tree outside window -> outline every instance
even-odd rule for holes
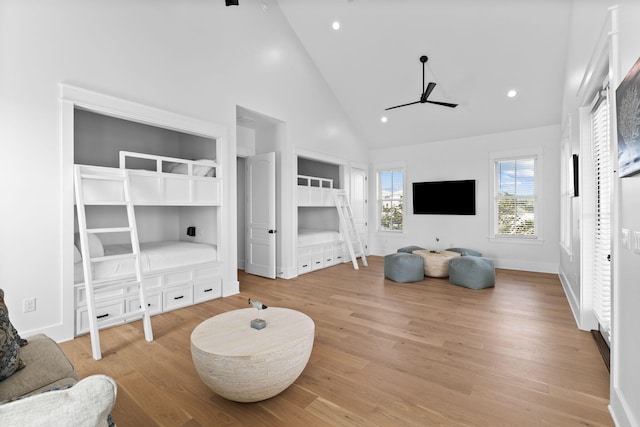
[[[402,169],[397,169],[393,170],[378,171],[378,196],[379,218],[379,229],[382,231],[403,231],[404,205],[404,174]]]
[[[496,201],[497,227],[496,234],[506,236],[536,236],[536,205],[535,182],[535,157],[527,158],[500,160],[496,161],[496,170],[497,188]]]

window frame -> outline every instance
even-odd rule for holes
[[[543,239],[543,218],[544,214],[543,205],[543,151],[542,147],[505,151],[490,153],[489,160],[490,181],[489,198],[490,213],[489,218],[490,223],[489,228],[489,239],[494,242],[542,243]],[[534,203],[534,235],[507,235],[498,233],[498,215],[497,208],[499,184],[498,164],[502,161],[528,159],[534,158],[534,193],[533,197]]]
[[[405,233],[407,212],[406,211],[406,169],[404,165],[395,164],[393,165],[383,165],[376,167],[375,171],[376,177],[376,231],[382,233],[391,233],[396,234]],[[402,206],[402,228],[398,230],[382,229],[382,202],[400,201]],[[389,173],[398,172],[398,171],[402,172],[402,193],[403,197],[400,199],[389,198],[383,199],[381,192],[381,177],[383,173]]]

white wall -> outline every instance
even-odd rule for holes
[[[614,219],[614,239],[612,251],[613,285],[611,367],[611,393],[610,410],[617,426],[640,426],[640,341],[638,337],[640,289],[637,282],[640,275],[640,254],[622,247],[619,231],[623,228],[640,232],[640,175],[627,178],[617,179],[618,197],[614,202],[619,213]],[[576,123],[578,107],[582,101],[577,95],[580,81],[597,49],[600,32],[608,16],[607,8],[614,2],[574,1],[566,69],[567,73],[564,93],[563,120],[570,118],[574,121],[572,140],[574,150],[580,149]],[[617,18],[618,30],[611,64],[612,76],[611,87],[614,91],[619,83],[640,55],[640,28],[637,23],[640,13],[640,4],[635,0],[622,0],[618,3]],[[584,284],[580,277],[580,252],[575,249],[573,257],[561,256],[561,269],[565,274],[568,288],[580,302],[590,290],[582,288]],[[575,224],[582,220],[581,207],[575,205],[571,223]],[[578,237],[574,241],[574,249],[583,243]],[[579,318],[585,314],[577,312],[575,316]],[[582,168],[590,165],[583,163]]]
[[[401,246],[416,245],[431,249],[445,249],[449,247],[464,247],[481,251],[485,257],[494,258],[497,267],[547,272],[557,272],[559,236],[559,126],[544,127],[433,143],[428,143],[398,148],[371,151],[370,158],[373,168],[370,172],[370,187],[375,195],[376,177],[375,165],[394,164],[405,164],[405,228],[403,233],[381,232],[372,231],[368,245],[372,253],[382,255],[394,252]],[[497,243],[489,240],[490,226],[489,210],[490,196],[490,152],[543,147],[543,207],[544,211],[543,226],[544,240],[540,243]],[[471,216],[441,215],[413,215],[412,210],[411,182],[476,179],[476,215]],[[376,212],[376,203],[370,203],[370,223],[375,224]]]
[[[62,283],[62,193],[62,178],[71,172],[62,169],[61,111],[59,83],[63,82],[225,126],[229,129],[231,144],[222,160],[226,174],[224,201],[229,208],[227,258],[226,275],[236,277],[236,156],[235,141],[236,105],[241,105],[287,122],[286,137],[289,143],[361,162],[369,157],[364,142],[359,140],[330,90],[290,29],[274,1],[265,13],[259,0],[243,0],[241,7],[225,7],[222,1],[189,0],[178,2],[148,0],[130,1],[64,0],[53,2],[38,0],[28,2],[8,0],[0,3],[0,148],[4,159],[13,159],[0,169],[3,206],[0,210],[0,282],[5,292],[15,326],[24,334],[47,332],[58,340],[70,338],[74,327],[61,314],[62,299],[70,284]],[[22,300],[31,297],[37,297],[37,312],[22,314]],[[27,160],[27,167],[15,159]]]

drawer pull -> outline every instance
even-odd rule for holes
[[[305,268],[308,267],[308,264],[305,264],[301,267]]]
[[[209,289],[205,289],[204,292],[207,293],[205,292],[210,292],[214,289],[211,288],[207,288]]]
[[[329,262],[331,261],[331,258],[327,258],[326,261]]]
[[[109,316],[109,313],[107,313],[105,314],[96,316],[97,319],[105,318]]]
[[[148,302],[147,307],[151,307],[151,303],[149,303]],[[139,306],[139,308],[142,308],[142,306]]]
[[[320,261],[316,261],[315,264],[320,264],[321,262]]]
[[[174,296],[174,300],[178,300],[184,298],[184,295],[179,296],[175,297]]]

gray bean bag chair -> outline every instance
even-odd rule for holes
[[[460,256],[449,261],[449,282],[452,284],[472,289],[483,289],[495,286],[495,270],[493,261],[489,259],[475,256]]]
[[[422,281],[424,278],[424,273],[423,258],[420,256],[404,252],[400,252],[384,256],[384,273],[385,277],[399,283]]]

